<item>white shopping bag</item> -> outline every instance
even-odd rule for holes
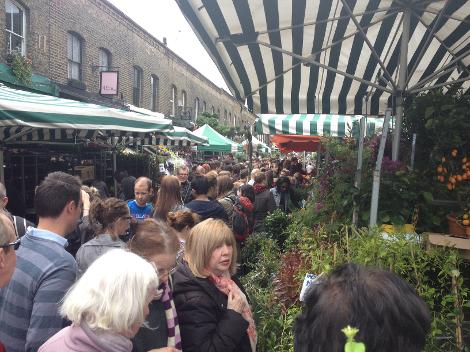
[[[305,296],[310,286],[319,282],[318,280],[322,277],[323,273],[319,275],[318,275],[307,273],[305,276],[300,294],[299,300],[302,302],[305,300]]]

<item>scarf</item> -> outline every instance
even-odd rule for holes
[[[253,186],[255,195],[259,194],[267,190],[267,186],[263,184],[256,184]]]
[[[116,333],[106,330],[91,330],[87,323],[83,322],[79,325],[72,324],[71,331],[76,333],[81,329],[91,342],[101,350],[99,351],[108,352],[128,352],[132,351],[132,343],[130,339],[120,334]],[[77,333],[77,337],[79,336]]]
[[[220,277],[212,274],[209,278],[219,290],[219,291],[228,296],[229,292],[235,291],[244,299],[245,303],[245,308],[241,315],[249,324],[247,332],[250,342],[252,352],[256,352],[257,338],[257,334],[254,320],[252,311],[250,306],[244,293],[240,289],[236,283],[229,277]]]
[[[168,339],[167,346],[176,348],[178,351],[182,351],[181,337],[175,305],[174,304],[172,292],[168,284],[162,283],[161,288],[163,288],[162,296],[161,297],[161,301],[165,310],[165,314],[167,323],[168,335]]]

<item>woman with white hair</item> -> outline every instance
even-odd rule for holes
[[[136,334],[148,314],[148,305],[155,295],[158,284],[158,276],[153,266],[139,256],[121,249],[114,249],[106,253],[93,262],[89,268],[67,293],[60,308],[61,315],[71,321],[72,325],[63,329],[53,336],[40,347],[39,352],[67,352],[72,351],[103,352],[132,352],[132,343],[130,339]]]

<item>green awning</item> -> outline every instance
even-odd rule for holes
[[[206,124],[195,131],[194,130],[194,134],[208,139],[208,146],[198,146],[196,151],[224,152],[238,152],[243,150],[241,145],[233,141],[222,135],[216,131],[211,127]]]
[[[126,139],[122,139],[119,141],[120,143],[137,145],[152,145],[175,146],[182,147],[186,146],[203,145],[208,145],[208,141],[207,137],[197,135],[185,128],[177,126],[173,126],[174,131],[162,132],[156,132],[151,136],[141,139],[135,141],[131,139],[132,137]]]
[[[0,64],[0,81],[29,90],[46,94],[55,96],[59,96],[59,90],[56,84],[46,77],[41,75],[33,74],[31,78],[31,85],[26,85],[18,80],[13,74],[10,67],[5,64]]]
[[[297,135],[342,137],[351,135],[354,136],[358,134],[359,128],[359,122],[363,115],[355,115],[351,116],[347,115],[311,114],[292,114],[288,115],[268,114],[259,114],[255,126],[255,132],[258,134],[267,134],[271,135],[282,134]],[[383,119],[368,117],[366,132],[369,136],[378,132],[383,127]]]
[[[75,141],[79,139],[90,139],[98,136],[109,137],[116,137],[131,136],[135,138],[143,138],[151,136],[155,132],[165,132],[173,130],[171,120],[155,118],[133,112],[44,95],[10,88],[0,84],[0,142],[7,143],[12,142],[61,141]]]

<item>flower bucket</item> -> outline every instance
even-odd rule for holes
[[[463,238],[468,238],[469,236],[468,234],[470,231],[468,227],[467,228],[458,223],[457,220],[454,215],[449,214],[447,215],[448,225],[448,231],[451,236]]]
[[[389,234],[396,233],[413,233],[415,232],[415,228],[413,224],[394,225],[388,224],[382,224],[381,226],[381,230]]]

